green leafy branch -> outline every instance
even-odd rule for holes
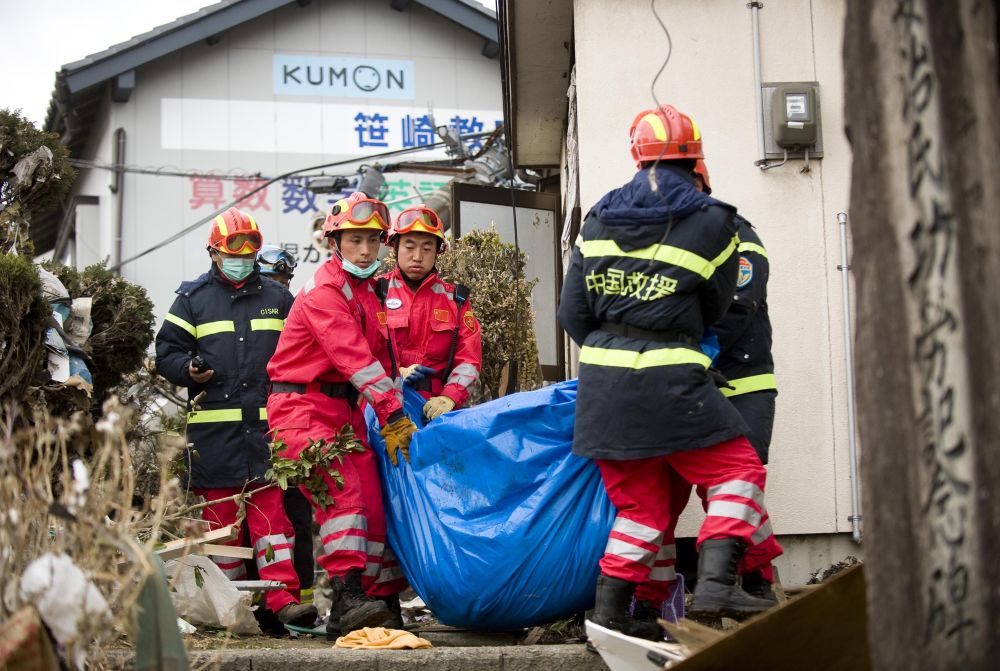
[[[337,467],[342,464],[345,456],[351,453],[363,452],[365,448],[349,424],[345,424],[332,438],[313,440],[294,458],[282,456],[288,447],[280,436],[269,444],[271,455],[270,461],[271,467],[266,473],[265,478],[274,482],[284,491],[290,486],[304,485],[315,502],[324,509],[335,504],[327,486],[324,474],[330,477],[339,489],[344,488],[344,479]]]

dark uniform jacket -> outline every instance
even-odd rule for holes
[[[772,353],[772,330],[767,307],[767,283],[769,275],[768,255],[759,237],[748,221],[737,215],[739,243],[739,268],[735,295],[727,312],[712,328],[719,337],[720,352],[715,365],[724,375],[734,389],[722,389],[723,394],[729,397],[765,390],[776,391]]]
[[[156,370],[171,382],[188,387],[189,409],[186,439],[197,453],[190,461],[191,486],[205,488],[240,487],[249,480],[262,479],[269,465],[266,406],[269,387],[266,366],[275,349],[293,300],[286,287],[254,271],[239,289],[222,278],[214,265],[209,272],[192,281],[182,283],[176,291],[178,295],[166,316],[156,339]],[[188,372],[188,364],[195,355],[200,355],[215,373],[205,384],[195,384]],[[189,402],[202,392],[206,394],[199,402],[200,409],[192,412]]]
[[[582,227],[563,286],[559,312],[561,324],[581,349],[573,452],[581,456],[606,459],[638,459],[710,446],[746,433],[745,423],[708,376],[709,359],[697,346],[704,329],[724,315],[735,290],[738,263],[735,209],[696,190],[688,173],[667,163],[656,167],[657,192],[650,188],[647,168],[639,171],[630,183],[607,194],[592,210]],[[621,324],[644,330],[621,335]]]

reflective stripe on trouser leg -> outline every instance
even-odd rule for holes
[[[663,529],[667,528],[670,517],[668,498],[669,469],[663,456],[646,459],[622,461],[597,460],[608,495],[617,510],[617,516],[610,532],[604,555],[600,561],[601,574],[640,584],[648,579],[663,539]]]
[[[654,606],[660,606],[665,599],[669,598],[676,584],[676,559],[675,530],[677,521],[690,500],[692,486],[677,474],[674,470],[670,469],[668,480],[669,484],[669,513],[670,523],[664,530],[660,553],[658,554],[648,580],[636,588],[635,595],[636,599],[645,601]]]
[[[753,555],[755,563],[768,562],[781,554],[781,549],[770,530],[764,500],[766,470],[747,439],[742,436],[708,447],[669,455],[670,465],[687,481],[706,490],[706,517],[700,529],[697,542],[699,548],[706,539],[736,538],[742,541]]]
[[[396,557],[391,548],[385,544],[378,574],[368,591],[371,596],[382,597],[397,594],[405,589],[408,583]]]
[[[255,558],[259,576],[264,580],[276,580],[285,584],[287,589],[268,591],[265,595],[265,602],[269,610],[276,612],[286,605],[299,601],[299,581],[292,557],[294,530],[284,508],[284,492],[275,486],[254,492],[246,503],[247,524],[255,552]]]
[[[208,501],[219,501],[215,503],[211,503],[202,510],[202,518],[209,523],[210,529],[215,530],[235,523],[238,513],[238,504],[229,498],[241,492],[241,488],[217,488],[213,489],[195,488],[195,493],[203,497]],[[212,560],[229,580],[242,580],[247,578],[247,572],[245,560],[236,558],[220,556],[210,556]],[[243,543],[243,526],[239,525],[237,538],[224,544],[237,547],[241,547]]]

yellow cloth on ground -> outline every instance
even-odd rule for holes
[[[394,629],[389,629],[382,627],[364,628],[350,632],[348,635],[339,637],[336,641],[334,647],[362,649],[414,649],[431,648],[432,644],[428,641],[404,630]]]

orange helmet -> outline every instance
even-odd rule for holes
[[[700,130],[692,118],[680,112],[671,105],[664,105],[657,109],[644,110],[637,115],[629,130],[631,153],[640,169],[644,163],[660,160],[699,159],[704,158]]]
[[[710,183],[709,175],[705,161],[702,159],[697,159],[693,171],[701,180],[702,184],[702,190],[705,194],[710,195],[712,191]]]
[[[231,254],[255,254],[260,248],[263,242],[261,233],[253,217],[232,206],[214,218],[210,232],[208,243],[208,248],[221,252]]]
[[[440,239],[439,252],[444,252],[447,248],[447,243],[444,233],[444,227],[437,213],[423,204],[419,204],[405,209],[398,214],[389,233],[387,243],[391,244],[396,236],[412,233],[427,233]]]
[[[367,197],[364,193],[357,191],[349,196],[334,203],[325,221],[323,228],[323,236],[327,237],[338,231],[353,229],[374,229],[384,233],[388,231],[391,219],[389,215],[387,206],[381,201]]]

